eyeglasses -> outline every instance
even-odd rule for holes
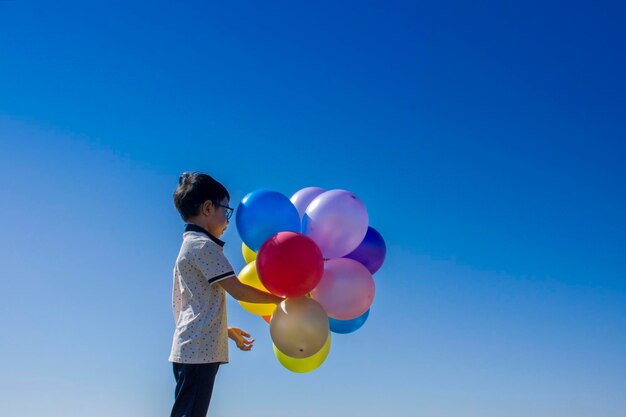
[[[231,207],[219,204],[217,205],[220,207],[225,208],[226,214],[227,221],[228,220],[230,220],[234,211],[234,208],[231,208]]]

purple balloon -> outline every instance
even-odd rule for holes
[[[300,216],[300,220],[302,221],[305,212],[310,203],[318,196],[326,191],[322,188],[316,187],[308,187],[300,190],[291,196],[290,200],[297,210]]]
[[[367,234],[359,246],[351,253],[345,256],[345,258],[354,259],[362,264],[373,274],[379,270],[383,263],[386,255],[386,245],[382,236],[378,231],[371,227],[368,227]]]
[[[362,201],[354,194],[345,190],[332,190],[323,193],[316,197],[307,207],[302,223],[302,232],[311,238],[317,243],[326,259],[339,258],[348,254],[357,248],[367,233],[369,220],[367,211]]]

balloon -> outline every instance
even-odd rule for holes
[[[308,206],[317,196],[321,194],[325,191],[321,188],[317,187],[307,187],[296,192],[290,199],[296,208],[299,214],[301,221]]]
[[[366,267],[354,260],[345,258],[339,258],[326,261],[324,267],[324,273],[321,280],[315,289],[311,292],[312,298],[320,303],[330,317],[340,320],[352,320],[366,312],[372,304],[375,293],[375,285],[371,274]]]
[[[381,234],[372,227],[368,227],[368,231],[360,245],[352,252],[345,256],[345,258],[354,259],[362,264],[373,274],[380,269],[384,261],[386,254],[386,246]]]
[[[287,369],[293,372],[302,373],[306,373],[312,371],[320,366],[325,360],[330,350],[331,340],[330,332],[326,341],[321,350],[309,357],[301,359],[298,359],[290,357],[281,352],[274,344],[273,346],[274,354],[282,365]]]
[[[283,300],[273,313],[270,323],[270,335],[275,346],[283,353],[291,358],[300,359],[309,357],[320,351],[328,338],[329,327],[328,316],[320,304],[311,298],[300,297]]]
[[[319,282],[323,274],[324,264],[321,252],[315,243],[309,238],[299,233],[291,232],[280,232],[266,241],[259,251],[256,262],[260,279],[267,290],[276,295],[283,297],[297,297],[302,296],[311,291]]]
[[[299,232],[301,229],[299,216],[297,210],[288,198],[282,194],[275,191],[265,190],[257,190],[246,195],[242,200],[238,207],[236,217],[236,223],[237,229],[242,240],[251,250],[258,251],[266,240],[277,233],[283,231],[290,231]]]
[[[310,237],[317,243],[326,259],[337,258],[344,256],[356,249],[363,240],[367,232],[369,218],[364,204],[353,193],[343,190],[331,190],[321,194],[308,205],[302,223],[302,230],[304,234]]]
[[[268,292],[259,279],[257,272],[256,263],[253,261],[244,267],[237,277],[243,283],[265,292]],[[245,301],[239,301],[240,305],[247,311],[253,314],[260,315],[271,315],[277,306],[272,303],[265,304],[244,302]]]
[[[256,252],[252,251],[246,244],[242,242],[242,254],[244,258],[244,260],[248,263],[255,261],[257,256]]]
[[[354,319],[350,320],[339,320],[329,317],[330,330],[335,333],[342,334],[346,334],[351,333],[359,329],[366,321],[369,315],[369,308],[365,313],[358,317]]]
[[[265,322],[269,324],[271,319],[271,315],[263,315],[262,317]]]

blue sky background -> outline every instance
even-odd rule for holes
[[[618,2],[379,1],[259,2],[157,1],[0,1],[0,258],[3,300],[0,304],[0,400],[2,415],[47,416],[156,416],[170,413],[174,383],[168,357],[172,335],[171,274],[183,227],[170,199],[181,170],[203,170],[228,186],[234,205],[249,191],[268,187],[289,195],[305,186],[351,189],[367,204],[371,221],[388,242],[388,259],[376,276],[377,293],[368,323],[354,335],[335,335],[329,358],[321,368],[305,376],[288,372],[274,359],[267,325],[229,300],[229,322],[253,333],[258,338],[253,352],[239,352],[231,343],[231,363],[220,370],[211,409],[217,415],[240,416],[546,416],[623,416],[626,412],[626,186],[626,102],[625,7]],[[225,234],[227,255],[238,270],[244,266],[234,223]]]

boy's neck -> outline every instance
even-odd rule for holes
[[[203,216],[199,214],[193,217],[188,218],[186,222],[186,223],[191,224],[193,224],[202,228],[210,232],[211,231],[210,222],[209,218],[207,216]]]
[[[193,224],[200,227],[216,238],[219,238],[212,229],[211,226],[210,221],[207,219],[202,218],[198,216],[199,217],[189,219],[186,223],[191,224]]]
[[[212,234],[210,231],[209,224],[208,226],[207,222],[198,221],[198,219],[190,219],[185,223],[195,225],[199,227]]]
[[[217,244],[223,247],[225,244],[225,242],[216,237],[216,236],[205,228],[195,223],[190,222],[188,221],[186,226],[185,231],[189,231],[200,232],[206,234],[209,238],[210,239]]]

